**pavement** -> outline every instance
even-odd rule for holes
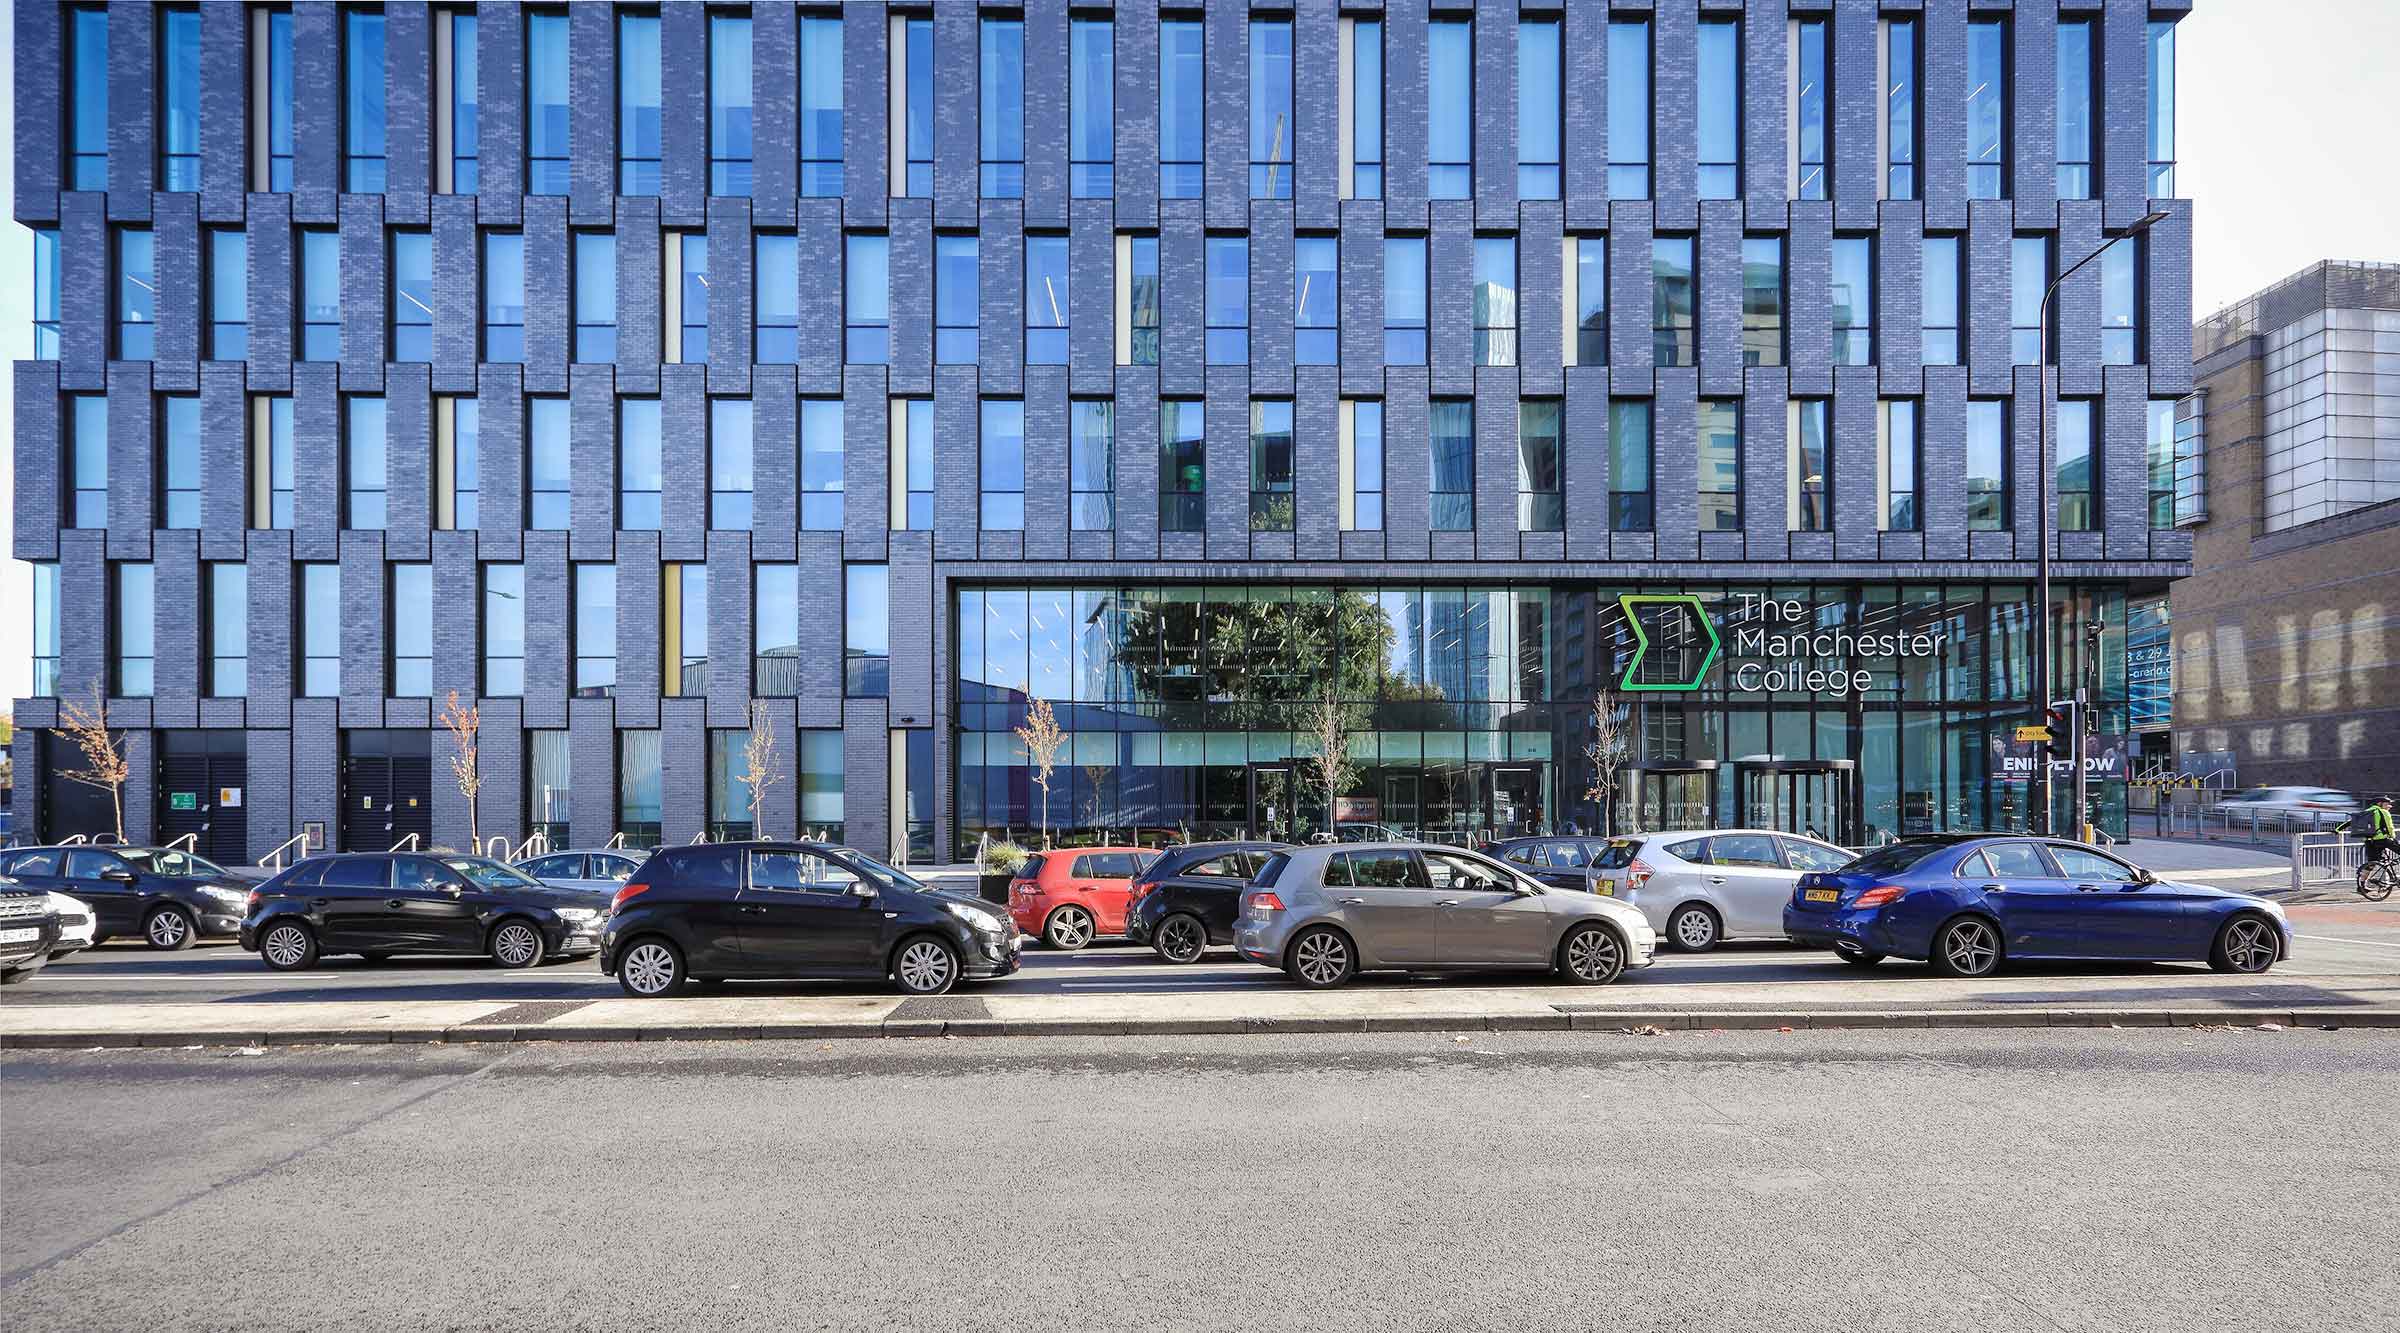
[[[2375,1144],[2400,1071],[2400,1045],[2374,1033],[2217,1027],[2168,1031],[1403,1033],[942,1041],[343,1047],[317,1050],[14,1052],[0,1057],[0,1167],[0,1307],[10,1328],[521,1330],[655,1328],[1794,1330],[1966,1329],[1995,1333],[2400,1330],[2400,1279],[2387,1254],[2393,1179]]]

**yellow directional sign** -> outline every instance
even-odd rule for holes
[[[2043,724],[2020,725],[2015,728],[2015,739],[2020,742],[2046,742],[2052,739],[2052,734],[2048,726]]]

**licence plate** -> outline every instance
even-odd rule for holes
[[[1814,902],[1833,902],[1838,900],[1839,892],[1833,889],[1809,889],[1804,891],[1804,900]]]
[[[39,938],[40,932],[39,928],[21,928],[17,929],[0,930],[0,943],[15,943],[35,940]]]

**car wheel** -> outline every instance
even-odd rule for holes
[[[494,931],[489,942],[489,952],[498,965],[511,969],[536,967],[543,961],[545,946],[541,934],[531,923],[520,920],[508,920]]]
[[[2276,928],[2263,917],[2251,914],[2241,914],[2230,918],[2217,934],[2209,959],[2212,969],[2222,972],[2247,973],[2265,973],[2276,961],[2280,943]]]
[[[656,937],[648,937],[634,942],[619,961],[617,970],[621,988],[635,998],[655,998],[671,995],[681,988],[686,978],[682,956],[670,942]]]
[[[196,927],[191,915],[182,908],[169,906],[157,910],[145,922],[145,936],[151,948],[166,951],[178,951],[191,947],[196,936]]]
[[[948,992],[956,983],[960,970],[958,952],[945,942],[930,936],[918,936],[905,941],[895,957],[892,974],[900,990],[911,995],[936,995]]]
[[[1329,989],[1348,983],[1356,974],[1356,959],[1351,941],[1340,932],[1329,927],[1312,927],[1302,932],[1290,945],[1286,970],[1293,980],[1306,988]]]
[[[1606,926],[1588,922],[1571,929],[1560,944],[1557,967],[1561,978],[1573,984],[1602,985],[1616,981],[1625,972],[1626,952],[1620,937]]]
[[[1969,916],[1959,918],[1944,926],[1935,939],[1930,961],[1937,973],[1953,977],[1977,977],[1989,975],[1997,970],[2002,960],[2002,942],[1997,928],[1986,918]]]
[[[1680,908],[1669,918],[1666,935],[1681,951],[1697,953],[1711,951],[1721,940],[1721,927],[1714,910],[1699,904],[1689,904]]]
[[[1176,964],[1188,964],[1198,961],[1205,951],[1207,937],[1205,928],[1199,919],[1188,914],[1178,913],[1164,918],[1156,928],[1153,949],[1162,960]]]
[[[306,926],[297,922],[287,921],[269,926],[259,939],[259,953],[267,966],[277,971],[296,971],[312,967],[318,959],[318,947],[312,931]]]
[[[1874,966],[1884,960],[1885,954],[1870,951],[1837,947],[1834,952],[1841,961],[1856,967],[1865,968]]]
[[[1045,924],[1044,938],[1051,948],[1063,951],[1078,951],[1090,944],[1096,932],[1094,920],[1090,913],[1081,907],[1069,905],[1056,909]]]

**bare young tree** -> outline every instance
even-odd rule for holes
[[[1066,740],[1065,733],[1058,727],[1051,704],[1045,699],[1035,699],[1030,706],[1027,723],[1014,729],[1014,733],[1025,746],[1034,767],[1033,780],[1042,791],[1041,806],[1038,815],[1041,837],[1046,850],[1049,845],[1047,826],[1047,810],[1051,779],[1056,759]]]
[[[1349,743],[1350,719],[1347,710],[1329,692],[1311,706],[1308,716],[1309,730],[1317,751],[1306,759],[1307,764],[1324,790],[1326,831],[1330,838],[1336,834],[1336,803],[1340,790],[1356,781],[1357,769],[1350,756]]]
[[[107,791],[111,796],[116,840],[125,841],[122,789],[130,773],[120,738],[108,728],[106,699],[96,679],[90,687],[89,702],[62,699],[60,727],[81,754],[84,767],[59,773],[62,778]]]
[[[1613,836],[1614,798],[1619,784],[1619,774],[1631,759],[1633,733],[1629,706],[1608,689],[1602,688],[1595,693],[1591,707],[1592,729],[1584,748],[1584,756],[1591,765],[1592,781],[1584,796],[1599,806],[1603,836]]]
[[[1087,802],[1086,823],[1096,830],[1100,828],[1103,810],[1103,789],[1111,771],[1107,766],[1099,764],[1087,764],[1082,766],[1084,775],[1089,785],[1089,796]]]
[[[479,795],[481,783],[479,756],[480,705],[463,704],[458,692],[453,689],[447,692],[444,708],[437,719],[451,735],[453,750],[448,761],[457,787],[467,803],[470,823],[470,852],[482,854],[479,824]]]
[[[780,757],[775,745],[769,714],[763,701],[753,700],[750,709],[748,737],[744,747],[744,769],[738,778],[747,789],[754,836],[763,837],[763,804],[767,791],[781,780]]]

